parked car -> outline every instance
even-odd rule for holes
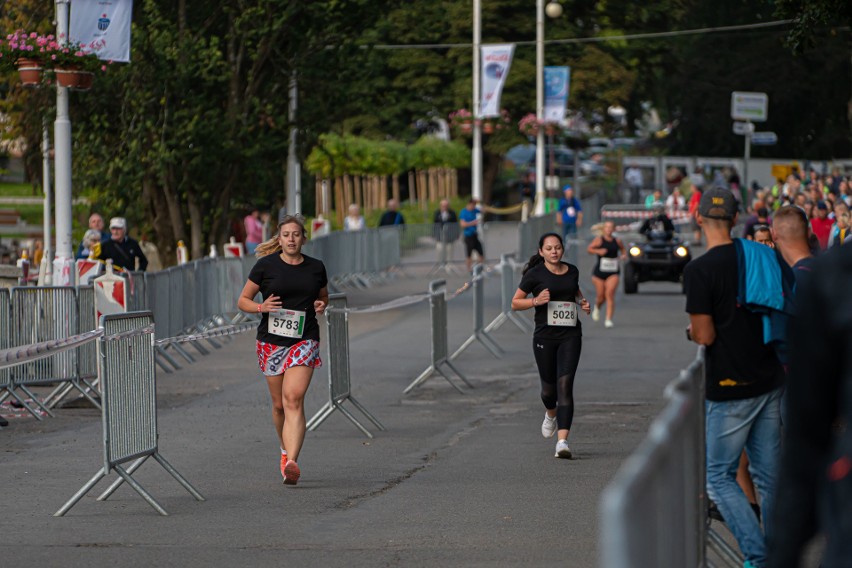
[[[545,171],[547,175],[556,175],[560,177],[571,177],[574,173],[574,152],[565,146],[547,145],[545,149]],[[510,162],[517,168],[524,171],[535,170],[536,160],[536,146],[532,144],[526,144],[513,147],[505,154],[505,159]]]

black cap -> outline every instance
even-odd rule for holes
[[[736,214],[738,209],[737,203],[731,191],[723,188],[715,187],[704,192],[699,203],[698,212],[702,217],[717,219],[732,220]]]

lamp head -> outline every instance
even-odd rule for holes
[[[561,4],[555,1],[551,1],[546,5],[545,10],[546,15],[551,18],[557,18],[561,16],[563,12],[563,8]]]

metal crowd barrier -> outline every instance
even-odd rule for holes
[[[78,308],[75,289],[68,287],[16,287],[11,290],[11,346],[15,347],[68,338],[78,333]],[[53,417],[51,410],[27,387],[35,385],[44,385],[60,382],[73,381],[83,393],[83,389],[77,382],[77,353],[73,351],[63,351],[53,356],[21,365],[11,371],[11,385],[8,392],[19,390],[25,393],[39,410]],[[25,408],[40,421],[41,415],[25,403]],[[59,384],[57,390],[65,388],[66,384]],[[47,398],[51,399],[56,390]]]
[[[352,396],[351,389],[347,301],[344,294],[334,294],[329,296],[329,303],[327,307],[327,334],[329,347],[327,360],[329,389],[329,400],[306,424],[307,430],[314,431],[337,409],[369,438],[373,438],[372,433],[363,426],[349,410],[344,407],[343,403],[348,401],[380,430],[385,431],[384,426],[363,406]]]
[[[506,321],[510,321],[516,325],[522,332],[531,333],[534,331],[534,325],[514,311],[512,309],[512,299],[517,289],[517,284],[515,278],[515,263],[513,254],[502,254],[499,268],[501,275],[501,313],[490,323],[485,327],[484,331],[489,333],[501,327]]]
[[[99,394],[97,388],[97,359],[96,346],[93,342],[82,345],[76,352],[77,368],[76,377],[68,382],[59,386],[43,400],[44,405],[52,409],[59,405],[65,397],[76,389],[96,407],[101,408],[98,400]],[[97,328],[97,324],[95,315],[94,294],[93,285],[75,288],[78,306],[76,333],[81,334]]]
[[[476,264],[473,269],[473,276],[472,280],[473,292],[473,334],[450,356],[449,360],[454,360],[468,347],[476,341],[478,341],[493,355],[500,359],[504,353],[502,349],[486,330],[484,324],[484,269],[482,264]]]
[[[473,388],[466,378],[451,362],[449,358],[446,289],[446,282],[442,280],[436,280],[429,283],[430,318],[431,324],[431,362],[429,367],[425,370],[404,390],[404,394],[408,393],[427,379],[436,372],[443,376],[459,393],[465,393],[451,379],[449,375],[441,369],[445,365],[469,387]]]
[[[12,329],[10,291],[5,288],[0,288],[0,329],[4,330],[0,336],[0,350],[5,350],[12,346],[11,333],[4,331]],[[13,394],[11,378],[11,370],[7,368],[0,368],[0,401]]]
[[[637,566],[673,566],[691,568],[705,565],[707,526],[707,506],[705,490],[704,385],[704,353],[701,347],[697,359],[665,389],[669,402],[652,424],[647,436],[632,455],[626,460],[602,495],[600,504],[601,528],[599,546],[602,568],[625,568]]]
[[[535,217],[531,217],[526,221],[520,222],[518,234],[519,239],[518,250],[518,256],[522,259],[527,259],[534,254],[538,252],[538,241],[542,234],[549,232],[555,232],[557,228],[554,213],[549,213],[542,216]]]
[[[203,502],[204,497],[163,458],[158,449],[157,405],[156,396],[156,372],[154,358],[154,321],[150,312],[133,312],[120,315],[102,316],[100,324],[104,334],[98,342],[98,350],[103,404],[102,414],[104,452],[104,466],[77,493],[56,512],[54,516],[63,516],[102,479],[114,469],[120,478],[97,499],[105,500],[125,481],[147,502],[162,515],[169,514],[131,475],[151,456],[196,499]],[[124,464],[133,460],[133,464],[125,469]]]

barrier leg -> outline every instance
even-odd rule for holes
[[[403,394],[407,394],[409,392],[424,381],[435,372],[435,365],[430,365],[427,369],[418,376],[403,392]]]
[[[73,387],[73,385],[69,383],[64,383],[59,385],[44,399],[43,403],[50,408],[54,408],[70,392]]]
[[[534,326],[527,320],[512,311],[507,314],[508,319],[514,323],[520,330],[526,333],[530,333],[534,330]]]
[[[435,369],[437,373],[438,373],[447,380],[447,382],[461,394],[465,394],[463,390],[455,384],[447,374],[443,372],[439,364]]]
[[[505,313],[500,313],[493,321],[484,328],[484,332],[490,332],[494,330],[499,329],[502,325],[508,319]]]
[[[124,482],[123,478],[120,477],[111,484],[109,488],[102,493],[97,499],[99,501],[104,501],[110,497]],[[149,454],[138,459],[127,469],[127,473],[131,475],[149,458]]]
[[[99,472],[94,475],[79,491],[54,514],[55,517],[59,517],[63,516],[85,495],[104,477],[107,475],[106,469],[102,468]]]
[[[358,410],[378,428],[382,431],[386,430],[384,426],[363,406],[359,403],[357,401],[354,397],[351,396],[347,398]]]
[[[476,334],[473,334],[467,339],[465,341],[448,359],[453,360],[456,358],[466,349],[477,339]]]
[[[466,385],[473,390],[474,385],[469,382],[465,376],[465,375],[460,372],[449,360],[445,360],[444,362],[462,381]]]
[[[743,558],[720,536],[712,529],[708,529],[707,534],[709,547],[720,555],[727,565],[733,568],[737,568],[743,565]]]
[[[122,477],[135,491],[159,513],[164,516],[168,516],[168,514],[162,506],[136,481],[120,466],[115,466],[115,469],[118,475]]]
[[[35,405],[52,417],[56,416],[39,400],[37,396],[24,385],[17,385],[35,404]],[[12,395],[28,409],[32,413],[33,411],[26,405],[24,401],[13,392]]]
[[[153,453],[154,459],[180,484],[198,501],[206,501],[202,494],[187,480],[158,452]]]
[[[342,406],[342,404],[336,405],[336,409],[342,413],[360,430],[365,434],[368,438],[373,439],[374,437],[349,411]]]
[[[195,363],[195,359],[185,350],[177,343],[173,343],[169,345],[181,356],[189,363]]]
[[[172,358],[162,346],[158,346],[154,349],[156,349],[156,354],[160,356],[168,362],[174,369],[178,370],[183,369],[177,362],[174,358]]]
[[[496,341],[487,333],[487,332],[483,331],[478,334],[478,339],[495,357],[500,358],[505,353]]]
[[[327,402],[306,424],[306,428],[310,431],[314,431],[334,410],[334,406],[331,402]]]

